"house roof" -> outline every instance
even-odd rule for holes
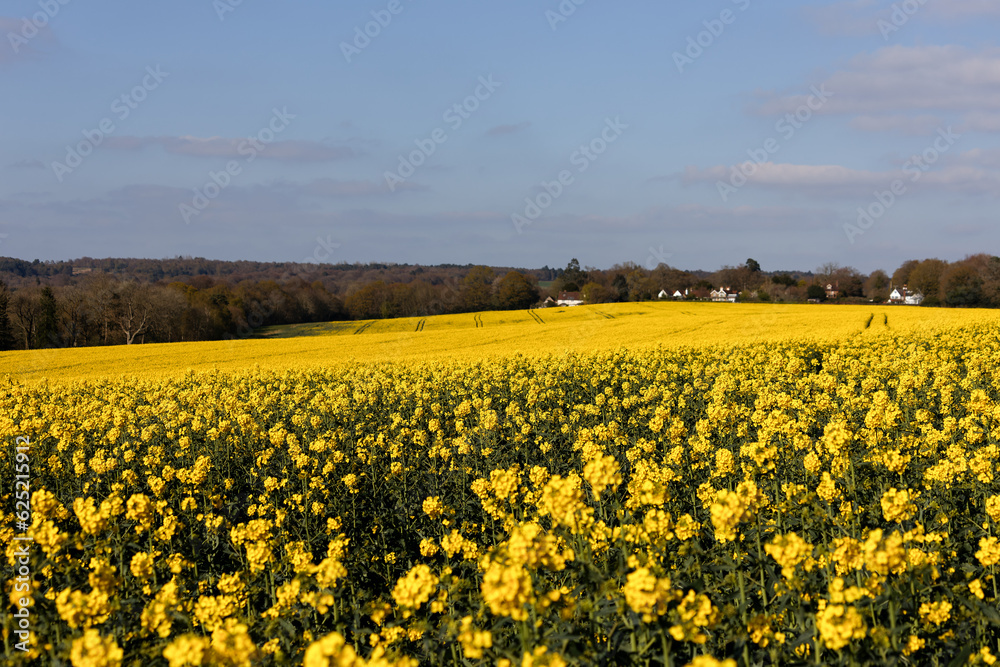
[[[582,300],[580,292],[560,292],[558,299],[561,300]]]

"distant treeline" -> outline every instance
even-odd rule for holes
[[[0,266],[17,267],[14,275],[0,272],[0,332],[0,349],[23,349],[209,340],[248,337],[264,326],[297,323],[432,315],[495,309],[518,309],[531,307],[539,301],[538,277],[510,269],[500,277],[486,267],[438,267],[434,270],[374,265],[342,268],[341,281],[318,275],[329,273],[329,268],[296,267],[296,272],[258,265],[247,271],[267,276],[252,278],[238,272],[221,272],[223,276],[201,274],[151,281],[155,272],[129,270],[129,260],[109,260],[121,274],[77,267],[75,272],[45,264],[2,259]]]
[[[82,279],[89,273],[102,273],[149,283],[177,280],[186,281],[190,278],[201,276],[224,280],[234,284],[242,281],[283,280],[298,278],[311,282],[319,280],[332,292],[337,293],[353,284],[381,279],[391,283],[420,279],[437,284],[449,279],[459,279],[472,268],[472,264],[463,265],[445,264],[433,266],[405,265],[386,263],[364,263],[276,262],[229,261],[185,257],[166,259],[144,259],[124,258],[96,259],[87,257],[66,261],[30,261],[0,256],[0,278],[13,287],[36,283],[36,279],[52,281],[56,284],[70,284]],[[544,267],[540,269],[517,269],[542,281],[554,280],[560,270]],[[518,267],[499,267],[494,271],[503,274]]]
[[[626,262],[604,270],[582,268],[575,258],[564,269],[519,269],[464,265],[332,264],[229,262],[192,258],[159,259],[83,259],[65,262],[34,262],[0,257],[0,350],[207,340],[248,337],[262,326],[353,319],[370,319],[530,308],[564,292],[578,292],[587,303],[642,301],[681,291],[689,299],[707,299],[710,289],[724,287],[740,293],[739,300],[794,303],[810,300],[834,300],[847,303],[886,302],[893,287],[923,293],[925,306],[1000,307],[1000,257],[980,254],[952,263],[934,259],[907,261],[891,275],[879,270],[866,275],[850,267],[827,264],[812,272],[765,272],[754,259],[713,272],[679,270],[662,263],[653,269]]]
[[[343,303],[320,285],[296,281],[279,285],[272,281],[235,285],[207,280],[150,284],[98,273],[77,284],[65,286],[37,285],[11,290],[0,284],[0,347],[21,349],[184,341],[215,340],[236,336],[249,336],[256,328],[269,324],[333,320],[344,317]]]

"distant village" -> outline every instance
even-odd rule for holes
[[[729,287],[720,287],[712,290],[687,288],[683,292],[676,290],[671,293],[662,288],[656,297],[658,301],[703,301],[737,303],[740,299],[741,293]],[[893,288],[884,304],[889,305],[903,305],[918,306],[922,304],[925,297],[919,290],[911,290],[905,285],[899,288]],[[564,291],[559,293],[557,298],[549,296],[542,302],[541,307],[569,307],[585,305],[586,301],[581,292],[568,292]],[[829,282],[824,290],[827,301],[836,301],[840,293],[838,286]],[[749,294],[749,300],[759,300],[759,294],[755,291]],[[807,303],[821,303],[822,299],[810,298]]]

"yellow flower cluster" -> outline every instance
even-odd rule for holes
[[[795,576],[795,570],[797,566],[801,565],[805,571],[811,570],[816,562],[812,559],[813,545],[809,544],[795,533],[791,532],[787,534],[776,537],[764,547],[766,553],[770,555],[781,566],[783,578],[791,581]]]
[[[718,491],[710,507],[711,519],[715,532],[716,539],[721,542],[733,541],[737,539],[736,529],[739,524],[752,518],[756,507],[762,497],[754,481],[747,481],[740,484],[734,492],[726,490]]]
[[[921,604],[919,611],[920,617],[925,623],[936,626],[939,626],[947,622],[951,616],[952,604],[945,600],[935,602]]]
[[[613,492],[622,481],[617,460],[611,456],[599,454],[584,466],[583,475],[590,486],[595,498],[600,499],[605,490],[609,489]]]
[[[635,612],[642,615],[644,621],[648,623],[667,613],[668,605],[680,598],[680,593],[674,589],[670,578],[658,578],[647,568],[640,568],[628,575],[626,583],[622,589],[627,604]]]
[[[488,630],[476,630],[473,626],[473,620],[471,616],[465,616],[461,622],[461,629],[458,639],[462,645],[464,656],[468,659],[477,659],[482,658],[484,654],[484,650],[492,647],[492,633]]]
[[[983,567],[992,567],[1000,562],[1000,542],[997,537],[990,537],[986,538],[981,538],[979,542],[979,550],[974,554]]]
[[[427,565],[422,564],[414,567],[402,578],[398,581],[392,592],[392,596],[400,608],[404,609],[404,617],[408,617],[422,605],[429,600],[434,593],[439,582],[439,578],[433,574]]]
[[[534,603],[534,591],[530,573],[522,564],[498,562],[486,558],[481,588],[483,602],[487,604],[494,615],[506,616],[519,621],[527,619],[528,615],[527,605]]]
[[[87,629],[83,635],[73,641],[70,656],[71,662],[74,667],[119,667],[122,663],[124,652],[118,645],[113,637],[104,637],[95,629]]]
[[[917,511],[917,506],[913,501],[919,497],[919,493],[891,488],[882,495],[881,502],[881,506],[885,520],[891,523],[898,523],[907,521],[915,515]]]
[[[401,329],[351,339],[381,351],[386,363],[351,362],[325,368],[317,361],[282,370],[267,368],[131,376],[73,383],[6,381],[0,394],[0,435],[7,441],[32,436],[31,554],[17,551],[14,487],[0,488],[0,532],[9,569],[29,560],[33,610],[49,624],[35,654],[6,656],[14,667],[44,660],[75,665],[116,665],[152,657],[171,666],[282,664],[384,666],[462,662],[507,665],[617,664],[622,661],[697,665],[916,662],[950,662],[957,646],[970,649],[971,664],[992,664],[1000,571],[1000,501],[995,470],[1000,450],[1000,382],[992,371],[1000,357],[1000,335],[983,313],[892,310],[841,322],[853,310],[749,308],[768,317],[743,322],[748,330],[781,321],[791,332],[744,344],[676,346],[649,328],[643,334],[618,306],[570,313],[581,326],[619,327],[647,347],[580,352],[531,348],[466,363],[431,361],[396,349],[409,344]],[[269,340],[224,343],[241,355],[277,344]],[[490,330],[473,327],[479,342],[464,349],[493,350]],[[7,580],[4,598],[18,606],[17,579]],[[4,480],[16,476],[11,457],[0,462]],[[737,310],[719,311],[719,323],[738,321]],[[12,364],[28,355],[4,352],[0,364]]]
[[[855,607],[839,604],[830,604],[821,609],[816,617],[816,623],[821,639],[826,647],[833,650],[839,650],[847,646],[853,640],[863,639],[868,632],[863,618]]]

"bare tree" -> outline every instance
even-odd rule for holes
[[[104,273],[95,273],[88,276],[84,283],[84,288],[87,293],[89,302],[89,310],[93,318],[100,323],[102,332],[102,344],[107,345],[109,341],[111,326],[114,315],[113,305],[116,286],[114,278]]]
[[[188,306],[187,300],[184,294],[175,289],[160,287],[153,289],[151,295],[153,315],[147,332],[158,342],[174,342],[182,339],[183,329],[183,323]]]
[[[123,333],[125,337],[126,344],[130,345],[135,342],[136,337],[145,335],[152,321],[153,308],[149,286],[132,281],[128,281],[120,284],[115,291],[115,305],[116,323]]]
[[[816,279],[825,286],[825,284],[835,282],[838,272],[843,268],[837,262],[827,262],[816,269]]]
[[[90,298],[86,291],[79,287],[72,286],[63,289],[60,293],[60,307],[61,325],[65,335],[65,344],[72,347],[88,344],[89,335],[93,330],[93,323],[91,319],[91,312],[92,306]]]
[[[35,339],[39,320],[41,313],[37,289],[21,289],[14,292],[11,301],[11,312],[16,334],[24,343],[24,349],[31,349],[32,343]]]

